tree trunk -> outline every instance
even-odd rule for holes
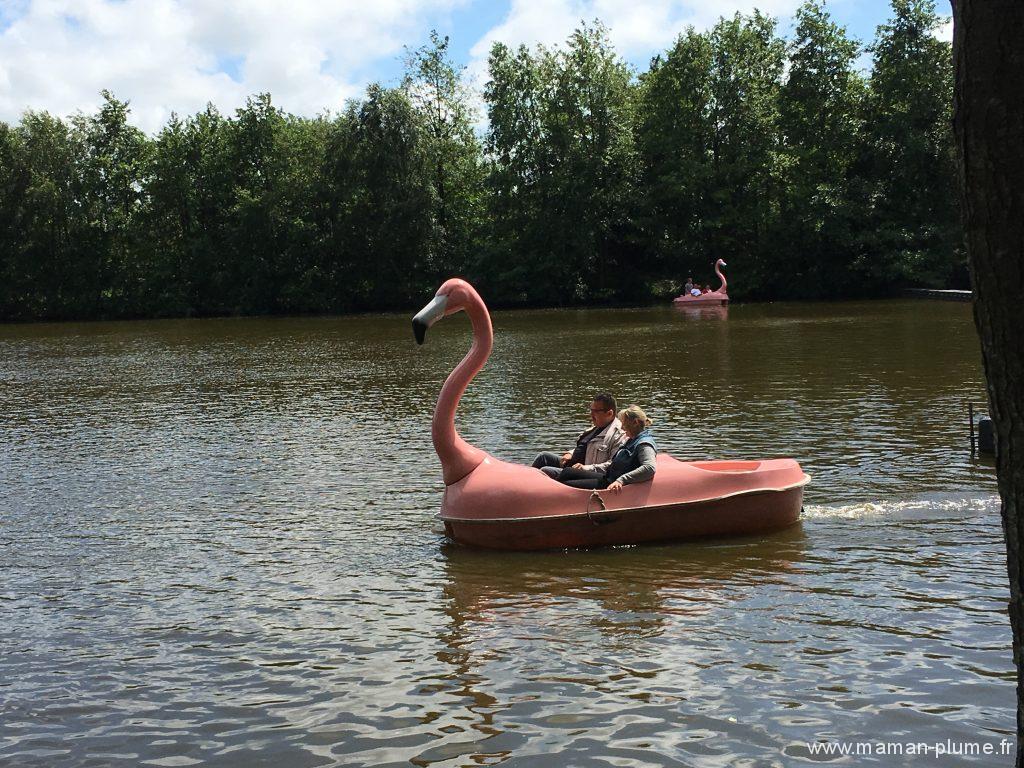
[[[974,315],[981,342],[988,393],[997,439],[997,471],[1011,595],[1009,609],[1013,638],[1013,655],[1017,670],[1017,766],[1023,766],[1024,684],[1022,646],[1024,638],[1024,564],[1021,547],[1024,542],[1024,314],[1024,3],[1019,0],[953,0],[955,77],[954,124],[959,163],[961,206],[975,296]]]

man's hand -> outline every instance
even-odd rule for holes
[[[584,467],[585,466],[581,463],[578,462],[572,465],[573,470],[574,469],[583,469]]]
[[[616,480],[609,485],[606,490],[617,493],[623,488],[623,482]]]
[[[572,452],[567,452],[562,455],[560,462],[560,464],[563,468],[572,458]]]

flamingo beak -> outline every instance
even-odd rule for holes
[[[724,260],[720,260],[722,266],[727,266],[727,264]]]
[[[415,337],[418,344],[423,344],[426,331],[435,323],[445,315],[446,307],[448,299],[447,295],[438,295],[418,313],[414,317],[412,323]]]

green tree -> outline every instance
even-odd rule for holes
[[[27,277],[21,257],[23,243],[22,222],[28,178],[22,159],[23,151],[19,134],[4,122],[0,122],[0,317],[18,317],[25,309],[22,291],[31,286],[25,283]]]
[[[713,131],[711,148],[712,182],[708,197],[710,213],[704,223],[702,240],[708,262],[721,258],[745,270],[746,281],[739,283],[741,292],[755,292],[758,286],[767,284],[772,273],[775,251],[770,236],[778,216],[780,180],[778,170],[780,164],[779,97],[785,50],[783,41],[776,36],[774,20],[756,11],[750,16],[736,15],[719,21],[710,34],[713,53],[711,82]]]
[[[868,186],[862,251],[855,266],[864,281],[883,288],[917,284],[936,287],[947,283],[964,260],[957,220],[954,145],[951,132],[952,58],[951,45],[934,36],[942,21],[936,14],[933,0],[893,0],[893,19],[878,28],[878,35],[870,50],[873,54],[863,147],[862,172]]]
[[[423,126],[423,149],[430,167],[434,198],[434,229],[428,254],[428,265],[435,278],[463,272],[475,255],[479,242],[483,173],[480,144],[473,130],[474,112],[470,105],[470,93],[449,53],[449,39],[432,30],[429,44],[408,53],[403,87]]]
[[[235,311],[269,313],[278,309],[278,291],[289,275],[286,254],[288,239],[288,223],[284,213],[285,179],[288,158],[286,152],[286,117],[273,104],[269,94],[264,93],[249,99],[229,123],[227,148],[234,177],[234,203],[230,211],[229,240],[233,253],[231,261],[231,283],[237,286]]]
[[[653,58],[649,71],[640,78],[636,124],[636,140],[641,163],[641,180],[637,211],[637,225],[643,232],[644,245],[651,257],[654,274],[684,279],[689,270],[706,262],[706,246],[702,239],[702,231],[709,214],[709,194],[712,177],[711,149],[714,132],[711,85],[713,52],[710,38],[691,29],[678,38],[666,55]]]
[[[84,294],[82,286],[90,284],[90,264],[82,262],[92,257],[82,245],[87,239],[87,224],[82,205],[80,174],[84,149],[77,137],[63,121],[44,112],[26,112],[8,144],[12,159],[8,174],[14,194],[4,205],[5,229],[10,233],[5,272],[9,278],[6,287],[6,316],[21,319],[53,319],[88,316],[93,304]]]
[[[72,120],[73,131],[84,150],[80,167],[77,192],[84,209],[86,227],[78,243],[80,264],[84,267],[77,275],[77,285],[82,291],[80,309],[95,317],[137,314],[147,310],[139,304],[144,276],[137,259],[139,248],[139,219],[144,207],[143,191],[147,182],[145,175],[151,145],[144,133],[128,123],[129,104],[116,99],[109,91],[102,91],[103,102],[97,114],[91,116],[77,115]]]
[[[371,87],[340,114],[310,119],[285,114],[263,93],[226,118],[211,107],[185,120],[175,116],[152,140],[130,125],[128,104],[106,93],[98,113],[69,120],[28,112],[17,127],[0,126],[0,310],[4,317],[35,318],[343,311],[411,306],[448,274],[466,274],[496,303],[556,305],[607,300],[643,301],[690,274],[706,283],[715,258],[726,258],[735,272],[734,296],[816,298],[884,292],[910,283],[945,284],[962,278],[963,259],[954,222],[949,46],[933,35],[939,21],[930,0],[894,0],[894,15],[871,48],[875,64],[867,85],[853,67],[859,49],[830,18],[821,0],[807,0],[798,10],[795,36],[788,46],[776,35],[776,21],[758,12],[721,19],[707,34],[688,30],[637,79],[611,46],[601,23],[580,26],[560,48],[493,46],[484,95],[490,124],[482,145],[473,130],[472,101],[446,39],[434,31],[428,43],[410,52],[400,88]]]
[[[536,222],[541,210],[541,194],[544,171],[541,164],[542,119],[543,113],[541,72],[538,63],[525,46],[521,46],[514,52],[502,43],[494,43],[489,56],[489,77],[484,94],[488,109],[489,125],[485,146],[488,162],[487,175],[489,235],[485,261],[478,266],[484,290],[506,301],[527,302],[538,247]]]
[[[632,129],[633,99],[630,69],[613,51],[604,28],[598,24],[579,28],[570,37],[564,49],[540,49],[534,56],[522,47],[514,57],[505,46],[496,45],[491,52],[491,79],[487,92],[491,122],[488,146],[493,164],[492,213],[498,219],[499,247],[489,264],[509,299],[537,303],[562,303],[608,297],[638,285],[636,280],[622,280],[621,270],[635,270],[637,255],[631,236],[630,212],[638,167]]]
[[[196,263],[198,226],[197,183],[195,168],[197,161],[190,138],[189,125],[174,115],[155,139],[149,172],[147,220],[148,247],[143,257],[147,265],[147,302],[155,314],[190,315],[200,311],[201,301],[196,294],[195,280],[202,271]]]
[[[773,262],[774,274],[768,275],[764,287],[774,296],[792,298],[818,298],[836,296],[850,288],[849,266],[856,254],[850,244],[858,222],[857,210],[851,203],[850,185],[861,122],[864,82],[854,68],[859,46],[847,37],[844,29],[833,22],[820,0],[807,0],[797,11],[795,37],[789,45],[789,72],[780,94],[780,127],[784,144],[781,171],[785,186],[778,225],[779,257]]]
[[[164,312],[172,314],[215,314],[229,312],[236,304],[231,295],[236,287],[232,265],[234,253],[231,243],[230,212],[235,208],[236,188],[229,150],[230,140],[228,121],[210,104],[204,111],[183,121],[173,118],[156,139],[148,189],[152,280],[150,284],[150,300]]]
[[[404,90],[371,85],[363,102],[349,104],[344,123],[331,139],[330,183],[333,199],[332,274],[345,295],[348,309],[373,310],[410,306],[432,287],[429,253],[434,233],[434,209],[433,168],[425,151],[424,127]]]
[[[562,299],[579,300],[625,295],[634,299],[644,297],[642,281],[631,278],[643,276],[644,266],[630,243],[632,203],[639,168],[632,131],[634,101],[631,86],[632,72],[611,46],[606,30],[598,21],[592,26],[583,26],[571,35],[566,46],[552,61],[555,71],[555,86],[545,116],[546,145],[553,184],[545,201],[545,210],[554,214],[552,223],[558,228],[551,232],[556,258],[568,267],[562,286]]]
[[[277,310],[289,312],[324,312],[334,307],[335,298],[327,278],[326,230],[328,217],[324,160],[332,133],[332,123],[326,116],[313,119],[289,117],[282,137],[285,168],[281,178],[284,188],[280,214],[285,222],[285,262],[282,266],[283,283],[277,297]]]

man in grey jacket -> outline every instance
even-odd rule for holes
[[[605,467],[617,450],[628,438],[616,416],[616,400],[611,394],[602,392],[594,396],[590,408],[590,417],[593,426],[579,435],[574,449],[561,455],[551,452],[544,452],[538,455],[532,465],[557,480],[565,467],[583,466],[589,469],[596,467]]]

